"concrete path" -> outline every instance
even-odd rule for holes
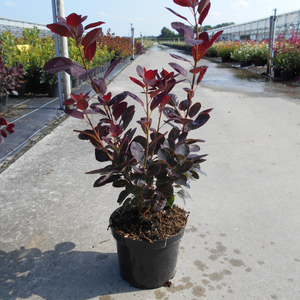
[[[116,199],[119,191],[108,186],[101,188],[92,188],[93,183],[97,176],[83,174],[101,166],[94,158],[93,147],[87,142],[79,140],[73,130],[86,128],[85,123],[80,120],[69,118],[31,149],[0,175],[0,299],[94,300],[153,299],[205,299],[252,300],[277,299],[300,300],[300,216],[299,153],[300,105],[277,97],[252,97],[247,94],[215,91],[206,87],[198,90],[197,99],[202,102],[203,109],[214,107],[210,121],[195,135],[207,141],[202,145],[202,153],[209,153],[208,160],[201,167],[207,175],[192,183],[190,193],[193,199],[188,201],[186,207],[180,200],[176,203],[191,212],[186,232],[181,242],[180,252],[176,275],[172,280],[172,286],[146,291],[133,288],[119,277],[115,242],[107,228],[109,215],[117,206]],[[174,60],[166,53],[159,51],[148,51],[120,73],[108,87],[114,94],[127,90],[138,94],[141,90],[129,80],[128,76],[137,76],[135,70],[138,64],[149,68],[170,69],[167,63]],[[179,98],[184,99],[183,85],[177,87]]]

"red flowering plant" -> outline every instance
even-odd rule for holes
[[[278,69],[297,71],[299,72],[300,68],[300,35],[292,29],[291,34],[292,36],[287,40],[282,34],[278,36],[277,40],[275,42],[273,50],[274,50],[273,66]]]
[[[173,0],[176,5],[189,8],[195,23],[192,27],[187,18],[168,8],[174,14],[188,23],[188,25],[178,22],[172,23],[172,27],[185,37],[185,42],[192,47],[192,68],[188,71],[178,64],[173,62],[169,64],[173,71],[161,70],[147,70],[141,66],[136,67],[138,78],[130,77],[132,81],[140,87],[144,96],[144,100],[128,90],[113,96],[109,91],[105,80],[119,61],[115,61],[109,68],[103,78],[93,79],[89,75],[91,71],[85,66],[85,58],[91,60],[96,49],[96,41],[102,31],[98,27],[103,22],[94,23],[86,26],[84,31],[82,22],[87,18],[73,13],[65,19],[61,18],[59,23],[47,25],[54,33],[74,39],[81,55],[84,67],[66,58],[54,58],[45,64],[44,69],[51,73],[65,71],[75,77],[89,79],[92,86],[97,95],[97,102],[89,104],[89,94],[72,95],[64,104],[69,105],[75,105],[75,109],[64,111],[69,115],[73,117],[86,120],[90,125],[92,129],[84,130],[77,130],[80,139],[89,140],[95,148],[95,156],[97,161],[107,164],[102,168],[87,173],[101,175],[94,183],[94,187],[100,187],[110,183],[117,188],[122,188],[117,200],[122,207],[135,209],[140,218],[144,218],[149,215],[172,209],[176,194],[181,198],[190,197],[184,187],[189,187],[189,179],[199,179],[200,164],[205,161],[205,155],[199,154],[200,148],[197,143],[204,140],[187,137],[190,132],[199,128],[207,122],[210,116],[211,109],[201,111],[201,102],[194,102],[195,91],[202,79],[208,67],[198,64],[209,48],[220,36],[222,32],[218,32],[210,40],[207,32],[200,32],[199,24],[201,25],[207,15],[211,5],[209,0]],[[135,100],[145,110],[145,115],[137,121],[143,131],[143,135],[136,135],[136,128],[129,127],[135,112],[135,106],[129,103],[128,98]],[[176,85],[183,81],[189,82],[185,89],[186,93],[186,98],[180,101],[172,92]],[[143,238],[153,240],[162,238],[160,231],[156,228],[143,234]],[[89,115],[99,113],[101,118],[95,126],[92,122]],[[154,110],[158,113],[156,125],[151,117]],[[178,55],[171,54],[173,58],[183,61],[189,61]],[[170,129],[162,133],[163,125],[170,125]],[[83,35],[85,30],[93,27],[97,28]],[[178,80],[178,75],[182,75],[186,79]]]

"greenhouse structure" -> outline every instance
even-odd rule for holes
[[[52,36],[53,34],[44,24],[40,24],[31,22],[15,20],[12,19],[0,18],[0,35],[4,32],[10,32],[11,34],[17,38],[21,37],[23,33],[24,28],[32,28],[37,27],[40,31],[40,35],[42,38],[48,36]]]
[[[270,18],[274,18],[272,15],[271,17],[241,24],[222,27],[208,31],[208,34],[211,36],[219,30],[223,30],[221,40],[263,40],[269,38],[270,22]],[[281,34],[286,38],[290,38],[293,32],[300,34],[300,10],[298,10],[276,16],[276,21],[275,38]],[[41,37],[52,36],[51,30],[50,32],[44,24],[39,24],[30,22],[8,19],[4,18],[0,18],[0,34],[6,31],[8,31],[16,37],[22,36],[23,29],[37,27],[40,31]]]
[[[244,40],[256,40],[260,41],[269,38],[270,23],[270,18],[274,18],[272,15],[271,17],[241,24],[228,26],[208,31],[210,37],[219,30],[223,30],[223,33],[220,40],[237,40],[235,41]],[[286,38],[290,38],[293,32],[294,33],[300,34],[300,10],[295,11],[279,15],[276,15],[275,38],[282,34]]]

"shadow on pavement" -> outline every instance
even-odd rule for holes
[[[121,279],[119,272],[117,253],[84,252],[82,251],[71,251],[75,248],[75,244],[71,242],[66,242],[55,245],[55,250],[43,252],[37,248],[27,249],[23,248],[7,253],[0,250],[0,264],[1,268],[0,279],[0,299],[7,300],[12,300],[22,298],[27,298],[33,295],[37,295],[48,300],[77,300],[91,299],[98,296],[119,293],[123,293],[138,290]]]

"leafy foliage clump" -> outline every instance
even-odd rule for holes
[[[98,97],[95,103],[88,103],[89,94],[72,95],[64,104],[69,105],[75,105],[75,109],[64,111],[69,115],[81,119],[85,119],[92,128],[88,130],[77,130],[80,139],[89,140],[95,148],[95,156],[97,161],[107,163],[105,167],[89,172],[89,174],[100,174],[93,187],[100,187],[111,183],[114,187],[122,189],[117,200],[119,204],[139,206],[140,214],[145,216],[148,212],[155,213],[163,210],[167,205],[172,208],[176,194],[183,198],[189,197],[184,187],[189,187],[189,179],[199,179],[200,164],[205,161],[205,155],[199,154],[200,148],[197,144],[204,140],[187,137],[191,131],[197,130],[209,120],[211,109],[201,110],[201,103],[194,101],[195,91],[207,70],[207,66],[199,65],[200,61],[212,45],[220,36],[222,32],[218,32],[210,40],[207,32],[200,32],[199,29],[207,15],[210,8],[210,0],[173,0],[180,6],[189,8],[195,21],[195,25],[191,25],[187,18],[168,8],[174,14],[189,23],[189,26],[179,22],[172,23],[172,28],[185,37],[185,42],[192,47],[193,62],[177,55],[171,55],[174,59],[190,62],[191,68],[189,72],[177,63],[168,63],[173,71],[161,70],[147,70],[141,66],[137,67],[137,77],[130,77],[131,81],[140,87],[144,96],[144,100],[128,90],[114,96],[108,90],[106,79],[120,60],[115,61],[109,68],[103,78],[94,79],[89,75],[93,70],[88,69],[86,60],[91,61],[95,53],[97,40],[102,33],[100,26],[103,22],[92,23],[83,28],[82,22],[88,18],[73,13],[65,19],[61,18],[59,23],[51,24],[46,26],[59,35],[68,37],[74,40],[83,62],[83,66],[66,58],[55,58],[46,63],[44,68],[48,72],[52,73],[64,71],[75,77],[89,80]],[[145,115],[137,121],[143,131],[144,135],[136,135],[136,128],[130,127],[135,111],[135,106],[128,102],[129,97],[143,107]],[[179,100],[173,92],[176,85],[184,81],[189,84],[184,89],[186,93],[186,99]],[[91,121],[89,114],[100,114],[100,121],[95,126]],[[155,110],[158,114],[158,120],[155,125],[151,116]],[[183,76],[185,80],[178,80],[179,75]],[[169,124],[169,130],[161,131]],[[94,27],[84,35],[83,32]]]

